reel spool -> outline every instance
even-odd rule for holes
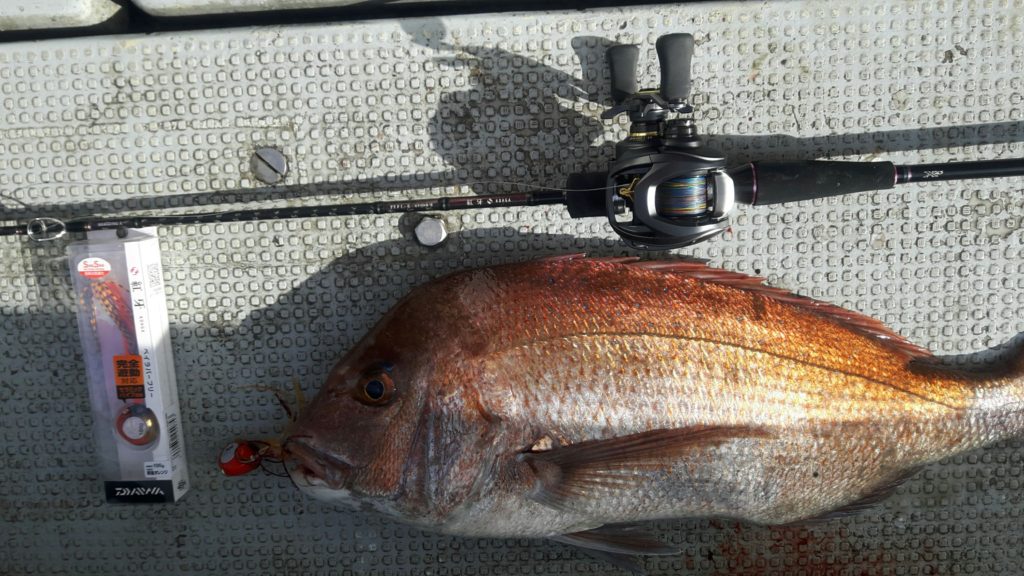
[[[665,181],[655,190],[655,206],[657,215],[670,219],[674,219],[699,216],[707,212],[709,200],[713,200],[713,192],[708,191],[709,184],[706,176],[684,176]]]

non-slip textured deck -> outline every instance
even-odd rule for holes
[[[831,157],[912,163],[1024,156],[1024,2],[988,1],[703,3],[581,11],[61,40],[0,46],[0,204],[5,219],[175,207],[209,210],[237,200],[262,205],[512,191],[516,184],[561,186],[570,172],[602,169],[626,125],[598,119],[608,97],[603,50],[612,41],[641,43],[642,84],[656,82],[654,39],[664,33],[691,31],[698,41],[693,65],[696,118],[716,146],[736,160]],[[231,438],[273,436],[285,425],[284,413],[260,386],[288,388],[296,378],[311,396],[333,362],[414,285],[449,271],[564,252],[627,253],[602,220],[570,220],[559,207],[449,213],[453,237],[441,249],[427,250],[411,241],[408,217],[378,216],[167,227],[161,230],[167,291],[192,490],[174,505],[116,506],[105,504],[92,453],[91,418],[63,245],[0,237],[0,572],[7,574],[201,574],[560,575],[609,573],[609,567],[565,546],[539,541],[478,540],[429,534],[373,515],[344,513],[301,496],[286,479],[269,476],[223,477],[215,464],[220,450]],[[920,185],[786,207],[740,209],[730,234],[680,253],[709,259],[716,266],[766,276],[770,283],[878,317],[911,340],[946,356],[992,347],[1024,330],[1024,181],[1020,178]],[[928,467],[882,505],[855,517],[804,527],[768,528],[727,521],[689,520],[660,523],[654,530],[683,549],[682,556],[647,559],[650,574],[1011,574],[1024,566],[1024,441],[1011,441]],[[291,163],[283,187],[267,188],[249,174],[250,155],[260,146],[278,147]]]

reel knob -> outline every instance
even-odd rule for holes
[[[639,53],[639,48],[634,45],[617,45],[608,49],[606,53],[611,75],[611,94],[615,104],[620,104],[630,96],[638,92],[637,75],[637,65]]]
[[[656,42],[656,46],[661,72],[661,83],[660,92],[663,99],[673,104],[682,104],[688,100],[691,87],[691,65],[694,48],[694,40],[692,34],[682,33],[660,36]]]

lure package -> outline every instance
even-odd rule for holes
[[[72,243],[68,249],[70,270],[77,303],[77,313],[94,423],[94,435],[108,502],[173,502],[182,497],[190,486],[183,443],[158,239],[155,228],[129,230],[122,239],[113,231],[89,232],[87,240]]]

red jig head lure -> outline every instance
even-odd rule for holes
[[[218,460],[218,465],[224,475],[229,476],[238,476],[246,474],[258,469],[272,475],[283,476],[288,475],[272,472],[263,465],[267,463],[283,464],[283,446],[281,440],[248,440],[238,439],[223,447]],[[271,392],[280,404],[291,422],[295,421],[305,402],[299,383],[296,380],[293,384],[297,410],[293,410],[282,394],[280,390],[262,386],[254,386],[258,389]]]
[[[248,474],[263,464],[263,457],[269,445],[245,440],[237,440],[224,447],[220,454],[220,459],[216,461],[225,476],[240,476]]]

